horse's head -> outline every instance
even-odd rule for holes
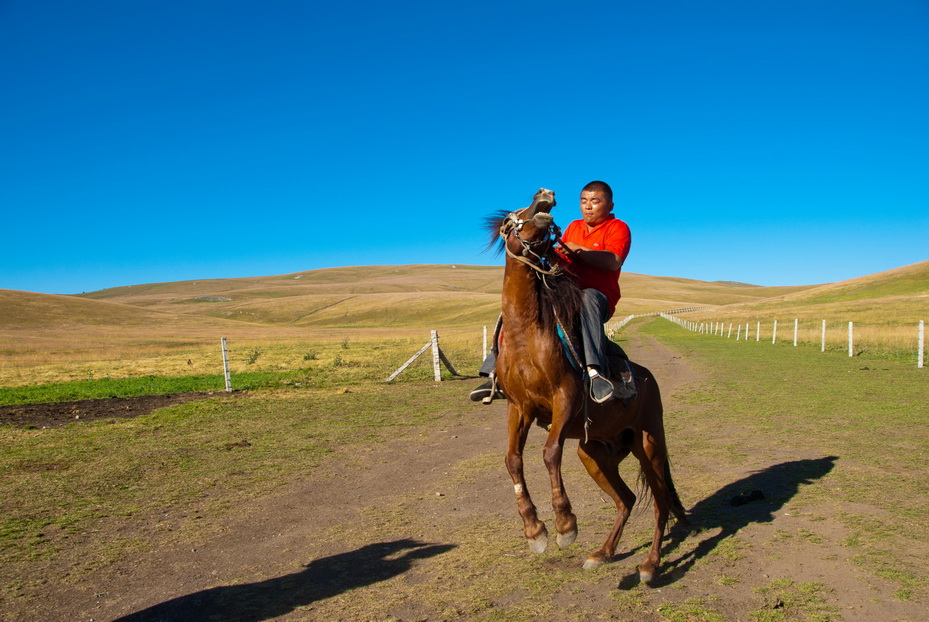
[[[525,256],[534,256],[539,260],[551,249],[554,239],[560,232],[554,223],[550,211],[556,204],[554,191],[540,188],[536,193],[530,206],[507,214],[501,219],[489,219],[488,224],[493,228],[491,246],[501,242],[501,247],[506,249],[508,255]],[[503,239],[498,240],[497,236]]]

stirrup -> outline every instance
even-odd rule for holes
[[[615,387],[608,379],[598,372],[590,376],[590,396],[593,401],[599,404],[606,402],[613,398]]]
[[[491,374],[489,380],[476,387],[469,395],[469,400],[476,402],[481,402],[484,404],[490,404],[495,399],[505,399],[504,394],[499,389],[496,384],[495,374]]]
[[[490,376],[490,390],[489,394],[481,400],[483,405],[488,405],[492,403],[494,399],[506,399],[504,393],[498,388],[496,373],[492,373]]]

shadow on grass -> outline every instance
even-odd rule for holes
[[[351,552],[339,554],[313,561],[299,572],[255,583],[216,587],[176,598],[120,618],[116,622],[148,622],[152,621],[197,622],[212,620],[255,622],[275,618],[317,601],[392,578],[409,570],[414,560],[432,557],[453,549],[455,545],[435,545],[407,539],[371,544]]]
[[[823,477],[832,470],[837,457],[829,456],[824,458],[792,461],[774,465],[727,485],[696,504],[689,512],[690,526],[675,525],[671,530],[663,548],[663,557],[674,551],[691,533],[719,529],[719,533],[702,541],[694,550],[676,559],[670,559],[661,565],[661,573],[653,583],[652,587],[662,587],[672,584],[682,577],[700,559],[710,554],[723,541],[751,523],[770,523],[774,518],[774,514],[796,495],[801,485],[808,485]],[[622,578],[619,587],[623,589],[634,587],[638,582],[637,573]],[[757,491],[761,491],[763,498],[758,498]]]

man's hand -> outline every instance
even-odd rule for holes
[[[579,259],[591,266],[598,269],[611,271],[620,269],[623,263],[616,254],[609,251],[601,251],[588,248],[576,243],[562,241],[561,245],[573,259]]]

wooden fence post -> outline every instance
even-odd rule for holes
[[[756,331],[756,342],[760,342],[760,321],[757,322]]]
[[[390,382],[409,366],[421,355],[428,349],[432,348],[434,374],[435,381],[441,381],[441,377],[439,365],[440,360],[454,376],[459,375],[438,344],[438,335],[436,330],[432,330],[430,340],[399,368],[386,379],[386,382]]]
[[[849,357],[853,357],[853,322],[849,320],[848,327],[848,353]]]
[[[228,357],[227,338],[222,336],[221,341],[223,362],[225,383],[225,392],[232,392],[231,380]]]
[[[440,360],[439,356],[438,337],[436,330],[431,330],[431,340],[433,360],[434,378],[436,382],[441,381]]]
[[[777,320],[774,320],[773,330],[772,337],[772,344],[775,344],[776,342],[777,324]]]
[[[822,324],[821,347],[821,352],[825,352],[826,338],[826,320],[822,320]]]
[[[795,317],[793,346],[796,347],[798,342],[798,318],[797,320]]]

